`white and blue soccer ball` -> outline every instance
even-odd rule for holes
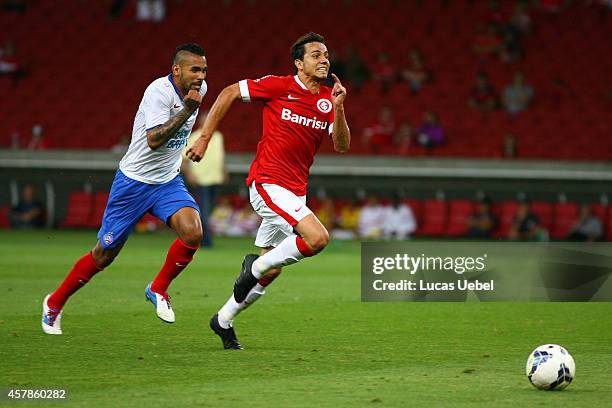
[[[568,386],[573,380],[575,375],[575,363],[572,356],[564,347],[554,344],[546,344],[536,348],[529,356],[526,366],[526,374],[531,384],[537,388],[543,390],[562,390]]]

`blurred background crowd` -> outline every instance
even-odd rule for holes
[[[353,137],[350,154],[369,160],[378,157],[487,160],[609,163],[612,155],[612,0],[337,0],[102,0],[93,2],[78,0],[0,0],[0,150],[15,151],[91,150],[124,153],[129,143],[134,114],[146,84],[169,71],[172,51],[177,44],[190,41],[201,43],[207,51],[209,92],[203,107],[209,107],[222,87],[242,79],[292,72],[288,49],[295,38],[311,30],[326,36],[331,55],[331,69],[348,87],[347,114]],[[562,187],[551,193],[555,200],[529,200],[514,190],[512,199],[495,197],[479,192],[476,198],[412,197],[410,193],[381,194],[356,188],[348,195],[329,190],[310,195],[311,206],[336,238],[406,238],[413,235],[541,240],[552,239],[612,239],[612,210],[603,191],[600,197],[564,197]],[[23,181],[11,185],[12,199],[0,196],[0,226],[38,226],[95,227],[107,191],[71,191],[66,198],[65,219],[44,223],[46,200],[36,203],[36,188]],[[206,189],[217,205],[210,215],[211,227],[218,235],[251,235],[258,224],[243,195]],[[254,152],[261,128],[259,110],[240,104],[222,124],[222,148],[228,155]],[[157,228],[153,219],[143,220],[142,230]],[[322,143],[321,154],[333,153],[331,143]],[[228,182],[226,170],[215,186]],[[198,181],[190,176],[188,180],[196,192]]]

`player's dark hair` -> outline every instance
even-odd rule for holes
[[[298,59],[303,61],[305,50],[305,45],[312,42],[319,42],[325,44],[325,40],[323,36],[313,32],[304,35],[297,40],[291,47],[291,52],[292,64],[294,68],[294,73],[297,73],[297,68],[293,62]]]
[[[173,64],[177,64],[177,56],[181,51],[185,51],[201,56],[205,56],[205,52],[203,48],[198,44],[194,43],[188,43],[177,46],[173,54]]]

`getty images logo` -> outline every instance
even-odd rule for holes
[[[300,115],[294,113],[289,109],[283,108],[281,112],[281,119],[287,121],[295,123],[315,129],[326,129],[328,125],[328,121],[318,121],[316,115],[314,118],[310,118]]]

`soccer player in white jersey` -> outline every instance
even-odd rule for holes
[[[175,230],[178,236],[169,249],[165,263],[154,280],[145,288],[145,296],[154,306],[157,315],[163,322],[174,323],[175,317],[167,291],[170,282],[189,264],[198,248],[202,237],[202,230],[197,204],[187,190],[179,173],[183,151],[197,117],[199,107],[207,89],[206,81],[207,65],[204,50],[198,44],[185,44],[175,48],[171,73],[155,80],[146,89],[135,118],[130,146],[120,163],[112,187],[100,230],[97,235],[98,241],[93,249],[78,260],[59,287],[52,293],[46,296],[43,302],[42,329],[47,334],[62,334],[61,323],[61,312],[67,299],[90,280],[95,274],[111,264],[122,248],[134,226],[146,213],[150,213],[162,220]]]
[[[202,134],[187,151],[187,157],[194,161],[200,160],[213,133],[233,102],[240,99],[245,102],[263,102],[263,133],[247,178],[252,206],[263,219],[254,244],[261,248],[261,256],[250,254],[246,256],[232,295],[210,322],[211,329],[220,337],[225,349],[241,349],[233,328],[233,319],[243,310],[264,294],[266,288],[281,272],[281,268],[318,253],[327,245],[329,238],[327,230],[306,205],[307,176],[315,154],[323,140],[331,136],[335,150],[341,153],[347,152],[350,144],[350,133],[344,113],[346,90],[335,75],[333,89],[324,85],[329,71],[330,62],[324,39],[321,35],[309,33],[296,41],[290,49],[295,75],[283,76],[268,76],[254,80],[244,80],[225,88],[220,94],[211,109],[204,125]]]

